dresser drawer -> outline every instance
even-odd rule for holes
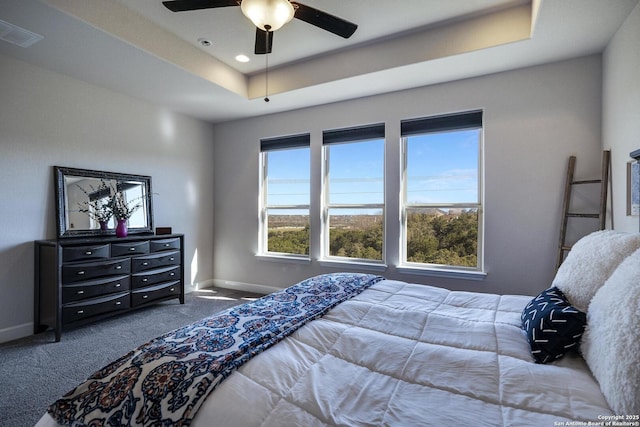
[[[86,281],[63,285],[62,292],[63,303],[67,303],[86,299],[108,294],[130,290],[130,279],[128,275],[123,275],[112,278],[100,279],[90,281]]]
[[[179,264],[179,266],[167,267],[151,271],[132,274],[131,279],[131,285],[132,289],[135,289],[144,287],[163,282],[179,280],[181,277],[180,272],[181,272]]]
[[[135,290],[131,293],[131,302],[133,307],[138,306],[157,299],[179,295],[181,290],[179,281],[173,281],[175,282],[166,283],[141,289]]]
[[[180,253],[178,250],[173,252],[164,252],[157,254],[133,258],[131,267],[133,273],[144,271],[161,267],[179,265],[181,260]]]
[[[180,250],[180,238],[170,238],[168,239],[152,240],[150,243],[150,252],[157,252],[167,250]]]
[[[144,254],[149,253],[149,241],[144,241],[134,242],[112,243],[111,246],[111,255],[112,257],[132,255],[139,254]]]
[[[98,262],[69,264],[63,265],[62,270],[62,278],[63,284],[71,283],[101,277],[129,274],[130,272],[130,259],[118,259]]]
[[[62,315],[63,323],[69,323],[89,318],[101,314],[128,309],[130,306],[130,296],[128,292],[124,292],[116,294],[92,299],[84,300],[81,302],[66,304],[62,306]]]
[[[110,258],[110,244],[104,244],[102,245],[95,245],[72,247],[63,247],[63,262],[68,262],[86,260]]]

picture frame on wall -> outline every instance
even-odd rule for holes
[[[627,216],[640,216],[640,163],[633,161],[629,161],[627,164]]]

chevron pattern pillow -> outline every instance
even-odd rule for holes
[[[522,329],[526,334],[531,350],[532,355],[536,363],[549,363],[562,357],[568,351],[573,350],[577,351],[586,325],[586,314],[572,306],[563,293],[555,286],[542,292],[525,307],[521,315]]]

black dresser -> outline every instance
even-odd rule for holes
[[[56,341],[60,340],[62,329],[77,326],[162,301],[177,298],[184,304],[184,236],[179,234],[165,235],[140,235],[123,238],[111,237],[63,239],[35,241],[35,281],[34,334],[54,328]]]

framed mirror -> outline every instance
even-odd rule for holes
[[[54,166],[56,198],[57,230],[58,238],[74,237],[105,236],[115,235],[116,221],[111,208],[115,196],[117,195],[118,201],[131,211],[127,222],[128,234],[142,234],[153,233],[153,219],[151,181],[151,176],[146,176]]]

